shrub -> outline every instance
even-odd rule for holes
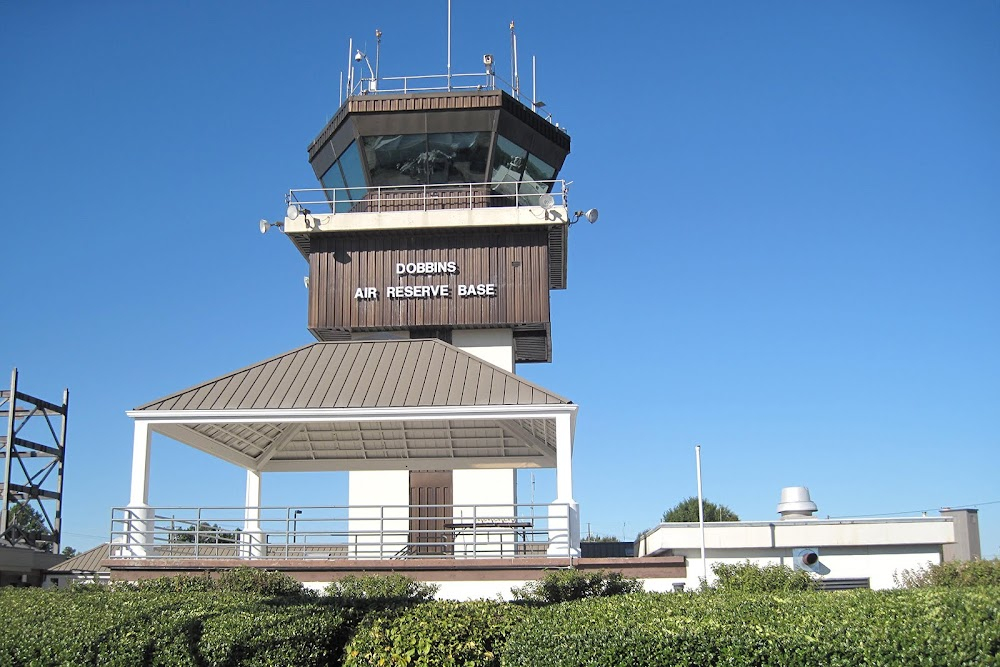
[[[209,571],[198,575],[179,575],[162,577],[140,581],[135,584],[115,584],[115,588],[165,593],[176,592],[212,592],[239,593],[266,596],[288,596],[309,595],[308,589],[290,576],[282,572],[250,567],[239,567],[216,573],[214,577]]]
[[[346,604],[376,604],[381,605],[419,603],[431,600],[439,589],[438,585],[418,582],[397,572],[385,575],[372,575],[358,576],[350,575],[328,585],[324,590],[326,595]]]
[[[689,594],[646,594],[587,600],[532,610],[531,622],[518,624],[508,639],[503,655],[503,665],[541,667],[569,665],[638,666],[748,665],[791,666],[823,665],[849,667],[857,665],[885,667],[995,665],[1000,647],[999,588],[951,590],[938,588],[915,591],[848,591],[837,593],[811,592],[711,595]]]
[[[910,570],[903,570],[894,576],[895,584],[908,588],[917,588],[931,586],[958,587],[989,586],[1000,586],[1000,559],[995,558],[990,560],[952,561],[934,565],[929,563],[927,567]]]
[[[200,667],[247,665],[293,665],[314,666],[338,664],[350,627],[345,610],[304,598],[286,598],[280,603],[261,597],[213,592],[170,592],[111,589],[95,594],[75,594],[60,590],[0,589],[0,664],[17,666],[100,665],[107,667],[131,667],[135,665],[162,665]]]
[[[742,563],[733,564],[717,563],[712,565],[712,571],[717,581],[709,587],[703,583],[703,588],[726,592],[761,593],[771,593],[812,590],[816,588],[817,583],[808,572],[789,568],[778,564],[762,566],[746,561]]]
[[[586,572],[574,569],[549,571],[541,580],[527,583],[524,587],[515,587],[511,589],[514,599],[519,602],[552,603],[641,592],[643,588],[642,582],[624,575],[619,572],[602,570]]]
[[[294,596],[312,594],[302,584],[289,575],[282,572],[250,567],[240,567],[224,571],[215,579],[215,590],[233,593],[249,593],[267,596]]]
[[[458,602],[450,601],[436,601],[405,609],[380,612],[367,617],[345,649],[344,667],[361,667],[382,665],[460,665],[471,667],[500,666],[502,650],[512,632],[528,618],[531,610],[522,606],[493,601]]]

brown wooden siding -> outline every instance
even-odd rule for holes
[[[488,231],[417,235],[412,233],[348,236],[341,234],[315,237],[310,258],[309,308],[308,325],[311,330],[338,329],[345,330],[406,329],[421,327],[515,327],[521,325],[547,325],[549,321],[549,275],[547,230],[500,228]],[[392,286],[449,284],[451,291],[450,297],[395,299],[386,298],[386,287]],[[395,275],[396,263],[455,261],[458,265],[458,275]],[[458,297],[458,284],[495,283],[497,297]],[[355,290],[360,287],[376,287],[379,291],[377,300],[355,299]]]
[[[452,515],[452,471],[410,471],[410,517],[409,546],[407,551],[408,555],[439,555],[452,553],[453,536],[446,528],[446,519]]]

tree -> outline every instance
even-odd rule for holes
[[[682,501],[664,513],[662,518],[662,522],[699,522],[698,498],[692,496]],[[725,505],[718,505],[709,501],[708,499],[704,499],[704,518],[706,522],[713,521],[740,521],[738,515]]]
[[[201,521],[197,526],[192,526],[172,532],[168,541],[179,543],[224,544],[236,543],[240,528],[230,532],[219,525]]]
[[[73,547],[67,546],[62,550],[61,555],[69,557],[72,557],[78,554],[77,550]]]
[[[21,541],[34,548],[46,551],[51,550],[53,533],[49,528],[48,522],[41,512],[29,505],[14,502],[8,505],[8,518],[7,531],[4,536],[7,541],[12,544]]]

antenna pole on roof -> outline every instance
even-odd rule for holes
[[[376,86],[377,89],[377,85],[379,76],[380,50],[382,32],[377,28],[375,33],[377,41],[376,52],[376,63],[374,75]]]
[[[517,45],[514,20],[510,21],[512,59],[512,85],[515,98],[519,98],[519,84],[518,75],[517,52]]]
[[[536,59],[534,55],[532,55],[532,101],[531,103],[532,111],[537,111],[536,104],[537,100],[536,79]]]
[[[447,33],[447,86],[449,93],[451,90],[451,0],[448,0]]]
[[[348,68],[347,87],[347,97],[349,98],[353,90],[353,64],[352,60],[353,56],[353,38],[349,38]]]
[[[344,82],[343,71],[340,72],[339,95],[338,108],[343,104]]]

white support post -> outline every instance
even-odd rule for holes
[[[129,556],[141,558],[147,556],[147,547],[151,546],[153,523],[152,509],[148,504],[151,434],[148,421],[136,420],[134,428],[132,471],[129,504],[126,523],[126,552]]]
[[[240,538],[242,545],[240,552],[242,558],[262,558],[265,554],[265,540],[260,527],[260,513],[262,482],[262,472],[248,468],[246,478],[245,513],[244,528]]]
[[[550,545],[548,551],[549,556],[580,557],[580,541],[579,508],[573,497],[572,470],[573,427],[572,420],[573,415],[569,413],[556,415],[556,457],[557,497],[550,507],[549,520]]]

